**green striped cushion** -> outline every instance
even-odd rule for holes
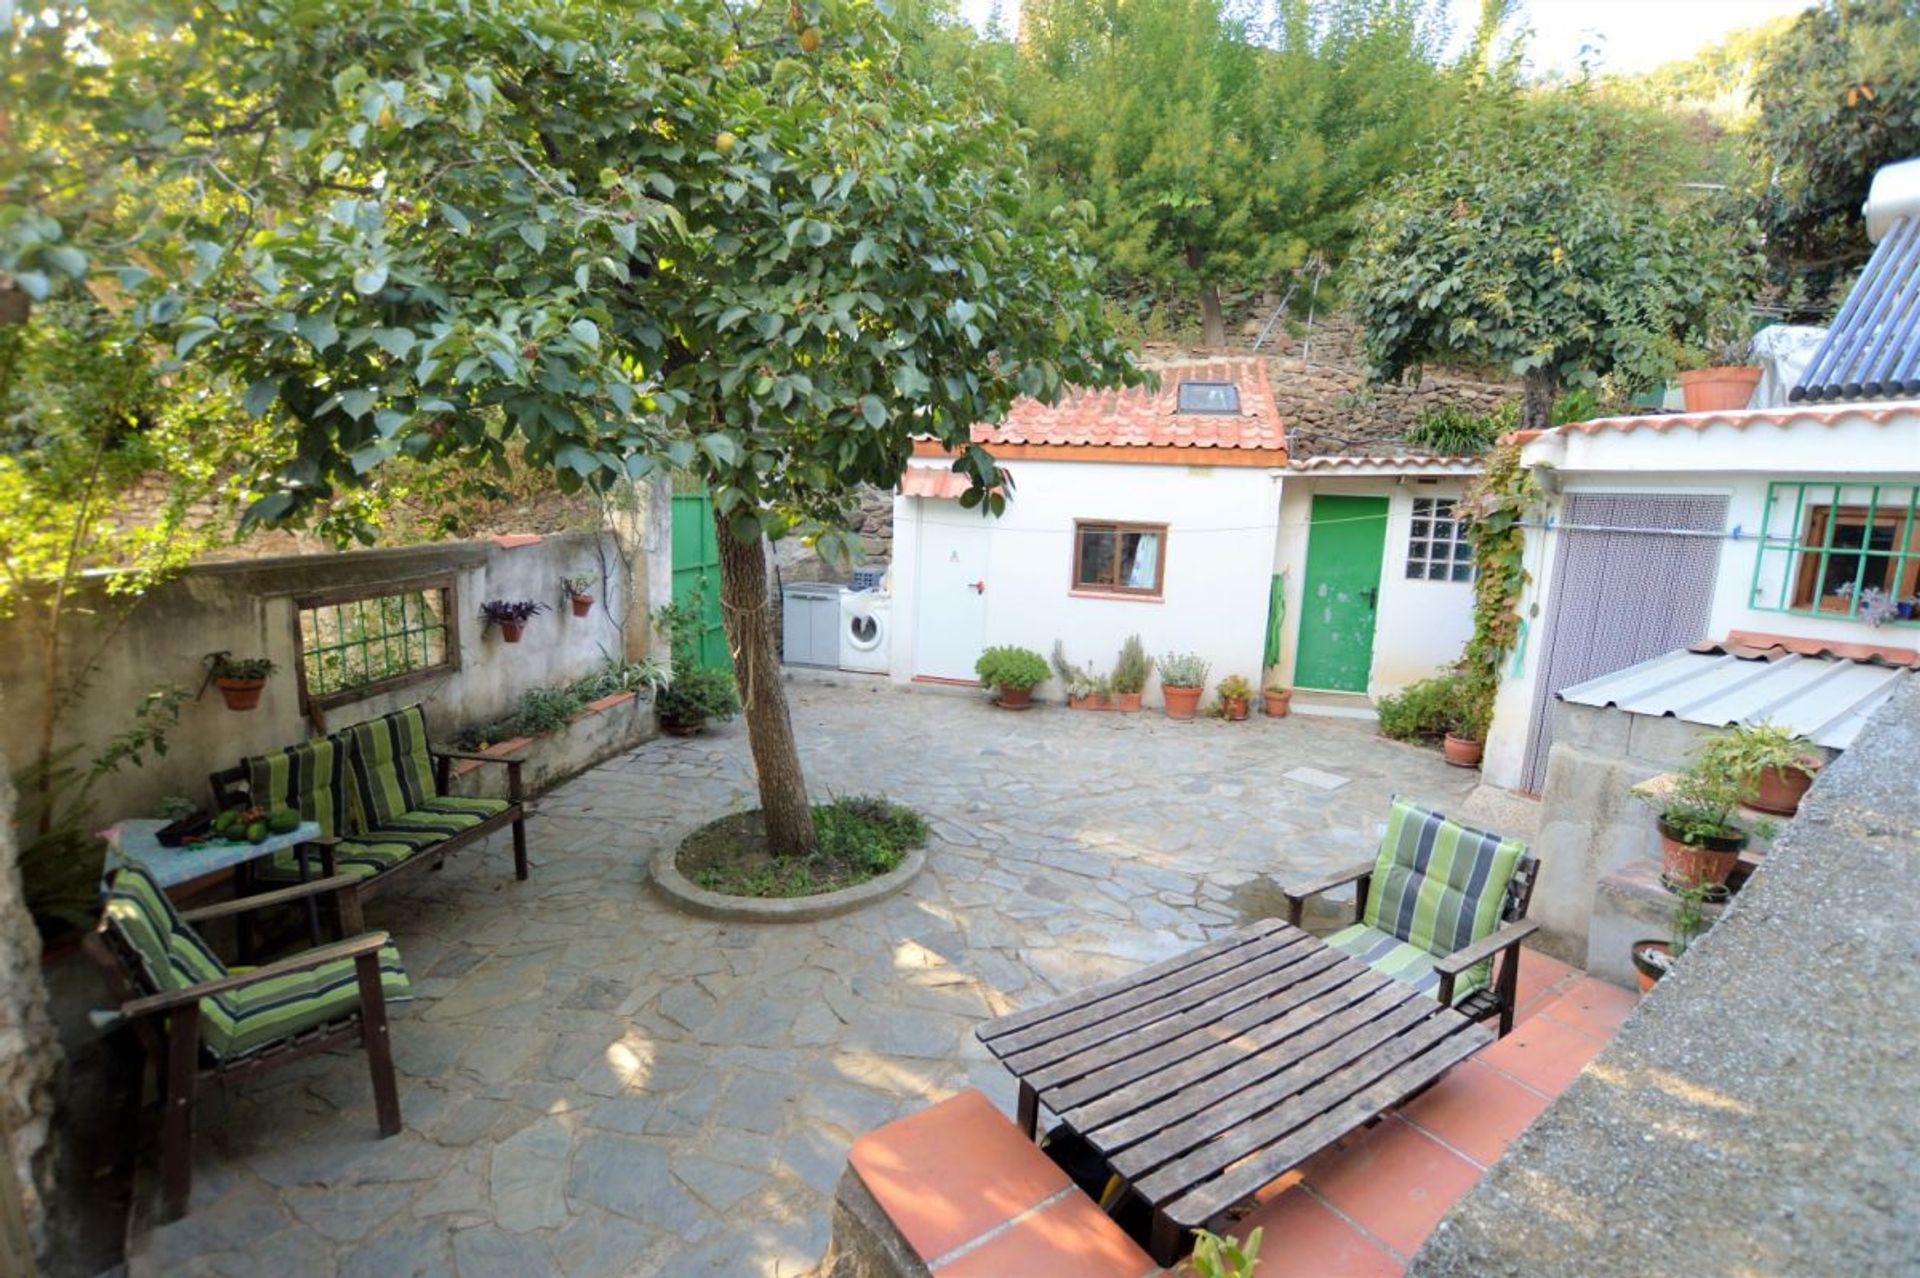
[[[311,740],[246,760],[250,795],[256,804],[276,808],[290,808],[298,811],[303,819],[319,823],[321,836],[330,837],[347,832],[345,800],[347,791],[345,780],[346,744],[342,738],[330,736]]]
[[[1526,850],[1525,844],[1449,821],[1442,815],[1396,797],[1372,876],[1364,924],[1434,955],[1448,955],[1497,930],[1513,871]],[[1484,985],[1486,964],[1462,977]]]
[[[355,961],[349,957],[201,1000],[201,1040],[218,1060],[230,1061],[302,1031],[350,1015],[360,1008]],[[396,947],[389,945],[378,949],[381,982],[388,1004],[411,999],[410,983]]]
[[[401,815],[394,824],[336,844],[335,852],[337,873],[367,878],[410,857],[507,809],[506,800],[443,796],[426,801],[419,809]],[[288,881],[298,878],[298,862],[292,850],[279,853],[259,871],[265,877]],[[317,858],[309,856],[310,874],[319,873]]]
[[[138,958],[152,992],[183,988],[226,975],[226,970],[201,939],[177,914],[168,897],[142,866],[129,863],[115,870],[106,898],[105,913],[108,924]]]
[[[397,818],[438,796],[422,707],[416,705],[347,729],[351,741],[350,760],[359,813],[368,829],[392,825]]]
[[[1354,924],[1326,938],[1327,945],[1366,962],[1381,974],[1410,985],[1424,993],[1436,993],[1440,977],[1433,967],[1433,954],[1364,924]],[[1453,1002],[1457,1004],[1470,994],[1486,985],[1488,980],[1487,964],[1481,964],[1457,977]]]

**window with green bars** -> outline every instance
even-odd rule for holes
[[[1755,609],[1863,621],[1873,625],[1920,625],[1920,484],[1772,483],[1769,490],[1750,602]]]
[[[382,586],[368,591],[309,596],[295,599],[302,693],[308,705],[323,707],[347,703],[457,668],[458,650],[450,619],[455,615],[454,584],[450,578]]]

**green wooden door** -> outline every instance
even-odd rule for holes
[[[700,596],[701,625],[696,655],[702,666],[724,670],[733,668],[725,637],[720,598],[720,571],[711,504],[705,492],[675,494],[672,498],[672,599],[677,605],[696,593]]]
[[[1302,688],[1365,693],[1369,680],[1389,501],[1385,498],[1317,495],[1313,498],[1294,683]]]

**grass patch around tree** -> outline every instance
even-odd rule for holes
[[[769,853],[760,809],[732,814],[702,827],[685,838],[676,855],[676,867],[700,888],[728,895],[759,898],[794,898],[821,894],[866,882],[898,868],[909,851],[927,842],[927,823],[914,811],[876,796],[848,796],[812,806],[818,838],[816,850],[806,857],[778,858]]]

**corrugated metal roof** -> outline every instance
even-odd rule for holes
[[[1920,216],[1909,214],[1895,218],[1844,303],[1830,331],[1789,396],[1790,400],[1847,400],[1920,394]]]
[[[1612,706],[1631,713],[1664,716],[1713,727],[1768,720],[1825,747],[1845,749],[1872,713],[1914,674],[1910,668],[1788,653],[1775,659],[1743,657],[1729,653],[1680,650],[1563,690],[1559,698],[1570,703],[1597,707]]]

